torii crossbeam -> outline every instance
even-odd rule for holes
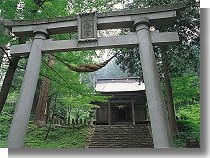
[[[26,42],[25,44],[15,45],[11,47],[11,55],[14,56],[29,55],[25,74],[16,108],[8,138],[8,148],[20,148],[24,146],[24,139],[29,120],[30,115],[40,69],[42,53],[47,53],[67,51],[72,51],[92,49],[97,49],[131,47],[139,46],[139,52],[140,54],[147,99],[152,131],[153,140],[155,148],[167,148],[171,147],[171,138],[167,113],[164,104],[159,75],[154,54],[153,45],[164,45],[175,44],[179,42],[179,40],[177,32],[165,32],[151,31],[149,26],[160,26],[172,23],[175,21],[177,12],[185,7],[186,3],[177,3],[172,5],[159,6],[155,7],[105,13],[95,13],[81,14],[73,16],[63,17],[48,19],[22,20],[9,20],[5,19],[2,21],[3,25],[9,29],[14,34],[18,37],[26,37],[33,36],[35,40]],[[122,35],[113,37],[97,37],[97,30],[112,29],[116,29],[118,28],[133,28],[135,32],[132,32],[126,35]],[[68,33],[78,31],[78,39],[74,40],[62,40],[54,41],[50,39],[50,35]]]

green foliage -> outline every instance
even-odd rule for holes
[[[187,138],[193,137],[198,139],[199,141],[200,139],[200,106],[198,103],[196,104],[182,106],[177,109],[177,119],[178,117],[177,123],[179,131],[179,132],[174,138],[174,143],[176,147],[185,147],[186,145],[185,143]]]
[[[7,98],[7,102],[10,103],[15,103],[16,102],[18,97],[18,93],[15,91],[11,91],[13,92],[10,92]]]
[[[95,11],[100,12],[109,11],[113,9],[113,5],[119,2],[116,0],[112,1],[114,0],[86,0],[87,1],[79,0],[70,0],[68,3],[67,9],[70,15],[71,14],[86,13]]]
[[[178,31],[181,43],[177,45],[173,45],[169,46],[165,58],[167,58],[165,62],[169,65],[169,72],[171,77],[180,76],[184,73],[193,72],[199,73],[200,43],[200,12],[199,3],[195,3],[194,1],[190,4],[188,4],[186,8],[182,11],[180,15],[178,15],[177,21],[173,24],[165,26],[161,26],[155,29],[159,30],[160,32],[171,31]],[[117,63],[119,64],[122,69],[127,71],[132,76],[137,75],[142,76],[141,64],[140,61],[139,52],[137,48],[127,51],[128,53],[119,54]],[[182,2],[182,0],[138,0],[131,2],[124,6],[130,9],[146,7],[153,6],[157,6],[165,4],[172,4],[176,2]],[[154,51],[157,59],[157,63],[160,70],[161,70],[163,61],[161,51],[159,47],[155,47]]]
[[[199,88],[199,80],[198,76],[189,74],[185,74],[185,75],[181,77],[177,77],[172,79],[172,85],[173,89],[174,103],[176,104],[187,103],[195,101],[199,101],[199,93],[200,95]]]
[[[200,64],[200,48],[195,45],[194,46],[179,44],[180,45],[173,46],[172,45],[168,52],[167,50],[166,55],[167,63],[170,63],[169,72],[171,77],[176,77],[181,76],[184,74],[190,74],[194,73],[199,74]]]
[[[47,127],[39,128],[35,127],[37,126],[30,125],[29,129],[28,130],[25,142],[25,146],[28,148],[84,148],[87,146],[89,134],[88,131],[89,131],[88,127],[82,126],[78,128],[73,132],[74,131],[70,128],[67,128],[55,127],[50,130],[48,137],[45,141],[44,139],[47,131]]]
[[[13,40],[12,39],[11,36],[10,36],[5,33],[5,29],[1,24],[0,26],[0,38],[1,36],[0,41],[0,45],[1,47],[6,45],[8,42],[9,41]]]
[[[19,0],[3,0],[2,2],[1,0],[0,7],[1,11],[0,13],[0,17],[6,18],[9,19],[16,19],[17,17],[17,13],[18,9],[16,8],[18,8]]]
[[[174,98],[174,102],[176,106],[176,110],[177,124],[179,132],[177,135],[174,139],[174,144],[178,147],[185,147],[186,145],[185,143],[187,138],[192,137],[196,137],[199,141],[200,137],[200,118],[199,89],[199,80],[198,76],[190,74],[185,74],[185,75],[181,77],[177,77],[172,79],[173,94]]]
[[[53,127],[50,131],[47,139],[45,141],[44,139],[46,135],[48,128],[48,126],[41,128],[39,128],[33,125],[34,124],[29,124],[25,140],[25,143],[26,147],[31,148],[83,148],[87,146],[89,134],[89,129],[87,126],[81,125],[77,125],[74,130],[70,127],[69,128]],[[6,142],[9,130],[10,124],[12,119],[12,115],[14,111],[14,104],[9,104],[4,107],[3,111],[4,112],[0,114],[0,147],[2,148],[6,147]]]
[[[197,138],[199,142],[200,136],[200,132],[180,132],[173,140],[175,146],[173,147],[180,148],[185,148],[186,146],[186,139],[189,138]]]
[[[4,108],[2,113],[0,115],[0,148],[3,147],[7,146],[6,145],[6,140],[7,138],[10,125],[12,119],[12,115],[14,111],[14,104],[8,104],[7,102],[7,104]]]
[[[52,68],[48,68],[47,64],[42,64],[41,72],[42,78],[47,77],[51,79],[50,88],[50,94],[48,95],[56,94],[57,98],[57,110],[71,107],[86,109],[88,112],[90,108],[96,106],[90,103],[91,101],[104,100],[99,95],[95,93],[88,83],[80,83],[80,74],[73,72],[66,67],[61,63],[57,62],[54,58],[54,64]],[[59,3],[55,0],[51,0],[43,1],[45,3],[35,3],[38,1],[28,0],[8,0],[1,3],[0,8],[1,17],[8,19],[28,19],[47,18],[65,16],[72,14],[79,13],[76,11],[83,12],[89,10],[94,10],[98,8],[99,10],[103,10],[103,5],[106,6],[108,1],[85,1],[87,2],[80,1],[76,1],[60,0]],[[83,51],[79,52],[67,52],[59,53],[58,56],[69,63],[73,65],[78,65],[83,64],[92,63],[92,56],[96,53],[93,51]],[[14,84],[15,84],[15,88],[19,89],[23,74],[18,74],[20,75],[15,75]],[[53,35],[52,38],[57,39],[69,39],[71,35],[67,34],[63,34],[61,35]],[[0,44],[6,44],[10,42],[6,37],[11,37],[7,35],[4,35],[5,38],[1,38]],[[69,5],[71,4],[74,6],[72,11],[70,10]],[[48,56],[46,56],[42,59],[47,63],[46,60]],[[87,74],[83,74],[83,78],[87,78]],[[2,30],[0,34],[4,34],[4,30]],[[26,63],[23,63],[22,67],[25,67]],[[14,93],[19,92],[16,89]],[[10,93],[13,93],[12,89]],[[8,99],[9,102],[12,99]],[[59,106],[62,105],[63,107]]]
[[[8,136],[9,126],[11,120],[11,116],[9,116],[5,114],[0,114],[0,147],[5,147],[6,143],[5,145],[7,137]]]
[[[5,1],[1,1],[0,6],[0,18],[9,19],[19,19],[21,17],[20,12],[19,6],[20,2],[19,0],[3,0]],[[8,30],[6,30],[0,23],[0,45],[1,47],[7,45],[8,43],[12,42],[14,42],[12,41],[16,39],[10,34],[9,34]]]
[[[131,2],[128,6],[131,8],[133,7],[131,6],[136,7],[138,6],[139,7],[145,6],[143,7],[149,7],[168,4],[179,2],[183,2],[183,0],[135,0],[135,2],[134,0],[132,4]]]
[[[182,131],[185,131],[187,129],[188,131],[192,131],[197,132],[199,131],[200,123],[200,105],[198,104],[192,104],[194,105],[189,105],[183,106],[178,108],[177,113],[177,117],[179,118],[178,121],[178,125],[180,125],[180,128],[178,128]]]
[[[105,97],[100,96],[99,94],[95,93],[92,87],[90,87],[90,83],[89,83],[84,80],[88,80],[88,75],[86,74],[81,74],[74,72],[70,70],[61,63],[57,61],[54,61],[54,63],[51,69],[44,64],[42,65],[41,74],[44,74],[45,76],[49,76],[51,80],[51,86],[50,88],[51,94],[56,93],[57,95],[57,111],[60,107],[61,109],[65,108],[70,109],[68,108],[73,108],[85,110],[88,112],[90,108],[92,108],[96,106],[90,102],[99,101],[104,101]],[[94,53],[90,52],[79,52],[76,54],[72,55],[72,53],[63,53],[56,56],[60,56],[63,60],[70,62],[69,63],[77,65],[80,64],[89,63],[93,60],[89,57]]]

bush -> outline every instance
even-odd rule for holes
[[[191,132],[192,131],[193,133],[194,129],[194,122],[193,122],[190,120],[179,120],[178,122],[177,120],[177,125],[180,132]]]
[[[186,139],[191,137],[196,138],[199,140],[200,140],[200,106],[199,104],[196,104],[192,105],[188,105],[180,107],[177,111],[177,118],[178,116],[177,124],[179,131],[179,132],[174,138],[174,143],[176,147],[186,147]]]

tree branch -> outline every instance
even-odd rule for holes
[[[44,61],[43,62],[48,68],[59,76],[64,82],[68,84],[68,83],[58,72],[53,69]]]
[[[57,73],[59,76],[60,77],[62,77],[62,80],[67,84],[62,84],[58,81],[46,75],[40,73],[39,75],[47,78],[59,84],[60,85],[70,89],[72,89],[76,92],[82,95],[87,96],[89,96],[85,93],[83,93],[73,88],[68,86],[69,85],[67,81],[59,74]],[[52,69],[52,71],[56,71],[54,70]]]
[[[8,54],[4,49],[5,48],[1,47],[0,48],[7,57],[7,59],[8,59],[11,64],[12,62]]]

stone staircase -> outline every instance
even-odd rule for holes
[[[129,124],[121,124],[119,125],[110,125],[112,126],[106,125],[96,125],[96,126],[91,136],[90,142],[88,148],[153,148],[153,139],[152,141],[150,126],[147,124],[139,124],[135,125]]]

